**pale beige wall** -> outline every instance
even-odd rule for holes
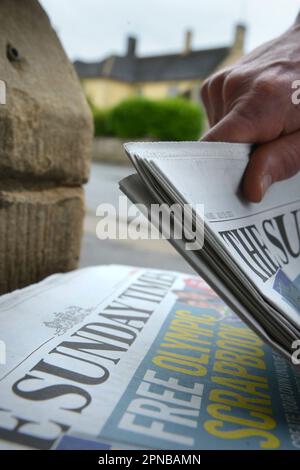
[[[131,96],[137,95],[152,99],[160,99],[171,96],[183,94],[188,91],[191,91],[193,101],[200,101],[200,89],[202,81],[198,80],[170,81],[146,82],[142,82],[133,84],[105,78],[96,78],[94,79],[86,79],[82,80],[83,87],[86,95],[92,103],[100,108],[109,108],[117,104],[123,100]],[[219,70],[232,64],[241,57],[243,51],[232,48],[230,53],[217,70]]]
[[[96,79],[86,79],[82,80],[83,87],[86,95],[92,103],[100,108],[108,108],[115,105],[126,98],[135,93],[135,89],[134,85],[109,79],[100,78]]]
[[[132,84],[109,79],[100,78],[96,79],[85,79],[81,81],[86,95],[94,105],[103,108],[108,108],[133,95],[137,95],[152,99],[159,99],[174,95],[182,94],[188,91],[192,91],[193,99],[197,102],[201,84],[201,80],[171,81],[147,82]]]
[[[200,80],[186,80],[184,81],[165,81],[153,82],[139,83],[138,86],[141,92],[141,95],[152,99],[159,99],[176,94],[182,94],[188,91],[199,90],[201,82]]]

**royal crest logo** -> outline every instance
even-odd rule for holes
[[[53,312],[54,319],[48,322],[44,322],[44,325],[55,330],[55,335],[60,336],[67,332],[67,331],[80,322],[93,311],[93,308],[86,309],[76,306],[69,306],[65,311],[61,312]]]

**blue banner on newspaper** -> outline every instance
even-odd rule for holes
[[[282,269],[279,269],[275,276],[273,287],[285,300],[299,312],[300,312],[300,296],[299,281],[299,277],[293,282],[284,272]]]
[[[112,449],[111,445],[98,441],[91,439],[65,434],[67,435],[63,435],[56,445],[53,447],[57,450],[110,450]]]
[[[115,409],[98,437],[108,441],[122,442],[145,448],[187,449],[300,449],[300,375],[291,365],[268,347],[228,309],[222,301],[200,280],[186,278],[183,288],[172,292],[177,299],[158,335],[140,365]]]

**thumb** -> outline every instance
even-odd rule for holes
[[[202,137],[201,141],[227,142],[236,143],[254,143],[261,140],[259,133],[261,128],[257,124],[257,119],[249,117],[244,113],[235,108],[224,117],[215,125]]]
[[[253,151],[243,179],[243,192],[247,200],[251,202],[260,202],[269,187],[273,183],[290,177],[296,174],[300,169],[300,130],[294,133],[284,136],[265,144],[262,144]]]

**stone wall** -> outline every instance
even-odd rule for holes
[[[1,23],[0,40],[0,79],[6,82],[6,104],[0,106],[0,294],[37,281],[52,273],[66,271],[76,267],[79,255],[84,209],[84,203],[81,185],[88,180],[92,135],[92,119],[77,77],[45,13],[36,0],[0,0],[0,17],[6,19]]]

